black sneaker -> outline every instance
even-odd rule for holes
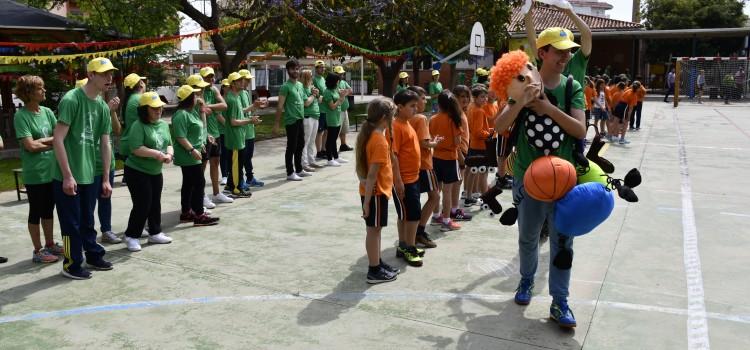
[[[353,148],[346,144],[342,144],[339,149],[339,153],[340,152],[352,151],[353,149]]]
[[[215,217],[211,217],[203,213],[195,218],[193,222],[193,226],[208,226],[217,225],[219,220],[219,218]]]
[[[8,259],[4,257],[0,257],[0,263],[5,263],[9,260]]]
[[[398,267],[394,267],[385,263],[381,258],[380,263],[380,267],[388,271],[397,275],[400,273],[400,269]]]
[[[68,278],[76,280],[83,280],[90,279],[91,277],[91,273],[87,270],[82,268],[76,271],[69,271],[64,269],[61,271],[61,275]]]
[[[87,259],[87,266],[92,270],[103,271],[112,270],[113,268],[113,264],[103,259],[98,259],[100,260],[92,261],[88,261]]]
[[[324,152],[317,152],[315,156],[315,159],[318,160],[326,159],[326,153]]]
[[[416,243],[421,244],[423,247],[428,248],[433,248],[437,247],[436,243],[434,243],[426,232],[418,232],[416,238]]]
[[[470,207],[474,205],[477,205],[478,203],[477,199],[471,198],[467,198],[465,199],[464,200],[464,207]]]
[[[382,267],[378,266],[375,272],[370,272],[369,270],[367,275],[366,280],[368,284],[376,284],[394,281],[397,279],[397,274],[388,271]]]

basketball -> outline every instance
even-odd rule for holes
[[[553,156],[543,156],[533,161],[525,172],[524,179],[524,186],[528,195],[537,200],[545,202],[552,202],[561,198],[575,186],[577,181],[577,174],[573,165],[569,162],[561,158]]]

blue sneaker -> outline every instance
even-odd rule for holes
[[[550,318],[558,323],[559,326],[565,328],[573,328],[577,326],[576,321],[573,313],[570,309],[566,300],[562,300],[560,301],[553,301],[550,307]]]
[[[259,181],[255,178],[254,178],[249,182],[249,186],[252,187],[262,187],[266,184],[264,183],[265,182]]]
[[[521,279],[518,286],[514,299],[515,303],[519,305],[528,305],[532,297],[532,293],[534,286],[533,280],[529,279]]]

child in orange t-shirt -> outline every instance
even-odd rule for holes
[[[613,131],[608,133],[608,140],[613,143],[619,134],[620,126],[620,120],[623,119],[626,111],[626,105],[619,105],[620,99],[625,90],[626,86],[625,82],[620,82],[608,90],[610,91],[610,98],[611,104],[609,105],[611,109],[607,127],[607,129]]]
[[[468,156],[484,156],[486,153],[486,145],[485,141],[492,135],[494,131],[490,126],[487,113],[492,111],[492,108],[486,109],[488,97],[487,91],[484,85],[477,84],[472,89],[473,102],[468,109],[468,122],[470,137]],[[466,173],[466,184],[465,186],[467,195],[464,201],[464,206],[469,207],[477,203],[476,197],[487,191],[487,173],[478,174],[474,174],[470,171]]]
[[[471,91],[466,85],[457,85],[452,92],[459,104],[461,112],[461,143],[459,149],[464,158],[467,156],[470,142],[470,136],[468,124],[468,118],[466,114],[471,103]],[[468,172],[462,158],[459,162],[459,167],[461,175],[457,185],[453,189],[451,202],[457,207],[451,209],[450,219],[458,221],[468,221],[472,219],[472,215],[465,212],[462,208],[458,208],[461,196],[461,185]],[[469,193],[464,185],[464,194],[469,197]]]
[[[433,151],[433,165],[438,180],[442,188],[442,211],[439,220],[443,231],[459,230],[461,226],[451,220],[451,213],[457,211],[458,200],[454,200],[453,193],[461,178],[461,173],[459,169],[459,163],[463,163],[464,157],[460,149],[462,141],[462,111],[455,96],[450,91],[443,91],[438,97],[439,112],[431,118],[429,125],[430,134],[443,137]]]
[[[636,80],[636,82],[640,83],[640,88],[636,90],[635,88],[634,90],[637,96],[637,104],[634,109],[634,113],[631,117],[630,122],[630,131],[636,131],[640,130],[641,117],[642,111],[642,107],[647,91],[643,85],[640,81]]]
[[[626,144],[631,143],[625,137],[626,133],[627,133],[630,120],[633,116],[638,100],[637,92],[641,87],[640,83],[635,81],[630,88],[624,91],[620,96],[619,102],[616,110],[624,109],[625,110],[620,118],[618,127],[619,132],[621,136],[619,140],[619,144]],[[625,108],[620,106],[625,105]]]
[[[584,88],[585,109],[585,113],[586,121],[587,125],[590,124],[593,101],[596,97],[597,94],[595,89],[594,84],[590,77],[587,76],[585,79],[586,84]]]
[[[397,108],[396,118],[392,124],[392,148],[400,176],[404,184],[404,191],[400,197],[397,193],[394,198],[398,219],[398,232],[399,240],[396,256],[402,258],[411,266],[420,267],[423,263],[423,250],[416,248],[416,237],[417,227],[421,218],[421,210],[419,181],[419,174],[421,162],[419,141],[416,133],[408,121],[414,117],[419,99],[419,94],[407,89],[399,92],[393,97]]]
[[[420,156],[421,160],[420,164],[419,181],[420,193],[427,193],[428,197],[421,210],[422,212],[419,224],[417,227],[416,242],[426,248],[435,248],[436,244],[431,240],[425,228],[435,208],[439,208],[439,188],[437,178],[433,169],[432,158],[432,149],[436,147],[441,138],[437,137],[433,138],[430,135],[427,117],[422,114],[418,114],[409,120],[410,125],[415,129],[420,145]],[[426,102],[426,91],[422,88],[418,86],[410,86],[408,89],[418,94],[419,98],[417,105],[417,112],[420,113],[425,110]]]
[[[389,98],[378,98],[368,104],[368,115],[357,138],[356,149],[356,171],[360,180],[359,189],[362,206],[362,216],[366,224],[366,248],[369,266],[366,281],[371,284],[395,281],[399,270],[383,262],[380,256],[381,238],[381,229],[387,225],[388,215],[388,200],[391,195],[394,184],[392,162],[392,155],[385,131],[389,128],[396,110],[396,106]]]

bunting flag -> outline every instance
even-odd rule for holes
[[[70,62],[79,59],[92,59],[96,57],[106,57],[111,58],[136,51],[149,47],[154,48],[165,44],[176,43],[180,39],[174,39],[171,41],[167,41],[129,47],[121,49],[107,51],[84,53],[64,55],[34,56],[0,56],[0,64],[24,64],[37,63],[41,64],[61,62]]]

